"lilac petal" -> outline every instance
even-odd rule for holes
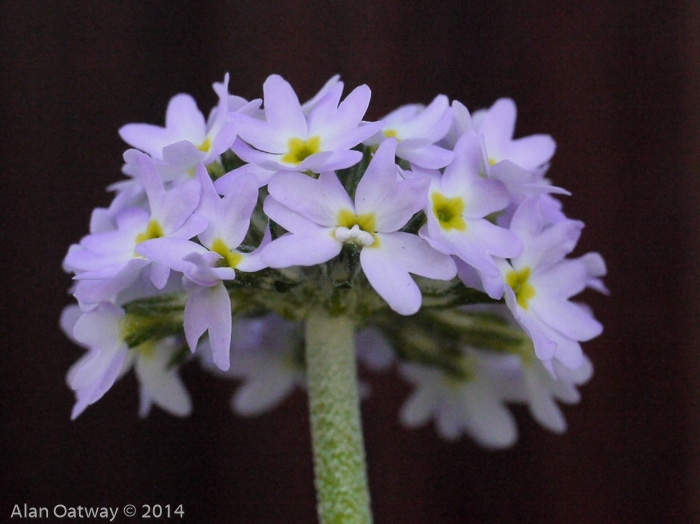
[[[208,252],[206,248],[194,242],[182,238],[168,237],[162,237],[145,241],[136,246],[136,250],[138,254],[145,257],[149,260],[160,263],[180,272],[185,272],[191,267],[191,263],[186,261],[186,257],[194,253],[201,255]]]
[[[232,151],[242,160],[250,164],[254,164],[261,169],[276,171],[280,170],[280,162],[283,155],[287,150],[287,145],[282,146],[279,152],[267,152],[256,149],[252,147],[240,139],[240,131],[239,136],[231,147]]]
[[[525,385],[527,390],[528,402],[528,406],[531,414],[540,424],[557,433],[563,433],[566,429],[566,422],[561,411],[552,396],[548,388],[542,383],[540,378],[534,373],[530,371],[524,373]]]
[[[276,405],[283,400],[285,396],[291,392],[295,385],[295,378],[294,374],[280,368],[271,366],[264,377],[256,377],[241,385],[232,399],[232,408],[236,413],[244,415],[255,415],[260,414]]]
[[[336,151],[339,150],[351,148],[362,142],[364,142],[369,138],[377,133],[381,130],[381,122],[365,123],[331,136],[324,137],[323,142],[324,148]]]
[[[240,271],[249,272],[256,272],[268,266],[262,258],[262,253],[264,249],[271,241],[271,233],[269,229],[267,229],[259,246],[252,252],[244,254],[242,252],[243,258],[239,263],[237,267]]]
[[[309,266],[319,264],[327,261],[338,255],[342,248],[342,244],[333,237],[334,228],[326,228],[318,227],[315,232],[308,231],[301,234],[287,234],[274,240],[264,248],[260,255],[263,261],[268,267],[277,268],[289,267],[298,265],[303,266]]]
[[[101,280],[81,280],[76,287],[74,295],[80,302],[87,304],[93,304],[110,299],[120,292],[129,287],[138,277],[141,271],[148,263],[146,260],[134,259],[128,262],[113,278]]]
[[[301,215],[278,202],[273,197],[269,196],[264,201],[263,209],[266,215],[273,221],[280,225],[289,232],[296,233],[313,233],[318,230],[319,226]]]
[[[451,115],[448,114],[449,119],[445,119],[445,115],[449,105],[449,99],[444,95],[438,95],[427,107],[418,113],[411,119],[399,125],[402,138],[425,137],[430,138],[432,142],[440,140],[447,132],[451,123]]]
[[[119,323],[125,314],[122,309],[110,303],[102,303],[95,310],[82,314],[76,321],[73,327],[72,334],[74,338],[82,344],[90,347],[109,348],[119,344],[120,340],[120,332]]]
[[[350,150],[341,150],[332,152],[320,153],[314,156],[314,165],[313,170],[311,167],[307,168],[315,172],[320,172],[335,171],[353,166],[359,162],[362,158],[362,154],[360,151]],[[303,162],[298,168],[304,166]]]
[[[71,305],[65,307],[61,312],[59,324],[64,334],[76,344],[81,344],[74,336],[73,331],[76,323],[83,313],[77,305]]]
[[[165,192],[162,181],[157,169],[154,161],[147,155],[134,149],[129,149],[123,155],[125,162],[134,169],[136,176],[142,183],[148,198],[153,214],[153,205],[157,203]]]
[[[338,83],[330,88],[326,95],[320,98],[308,115],[309,136],[313,136],[317,135],[322,136],[328,136],[336,129],[343,126],[338,121],[337,117],[339,104],[343,89],[343,83]],[[356,120],[358,121],[363,117],[361,116]]]
[[[250,219],[258,199],[258,187],[257,180],[253,174],[244,173],[232,179],[228,186],[229,192],[224,199],[219,197],[209,176],[202,167],[197,173],[197,178],[202,186],[202,197],[199,210],[209,221],[209,225],[206,230],[199,234],[199,239],[210,248],[216,238],[220,238],[231,248],[237,247],[244,239],[250,224]]]
[[[306,118],[302,110],[297,96],[290,84],[278,75],[271,75],[265,82],[263,86],[265,115],[267,121],[273,128],[284,129],[290,137],[297,137],[303,139],[308,138],[308,131]]]
[[[459,135],[463,134],[468,131],[474,131],[475,129],[473,121],[469,111],[468,110],[465,105],[456,100],[452,102],[452,107],[455,126]]]
[[[436,169],[444,167],[452,161],[454,156],[453,152],[435,145],[430,145],[417,149],[410,149],[402,148],[400,143],[397,149],[397,156],[421,167],[431,169]]]
[[[461,404],[462,417],[464,427],[471,436],[483,446],[491,448],[505,448],[513,445],[517,439],[518,432],[513,415],[503,405],[501,400],[492,393],[484,391],[482,388],[468,382],[464,389],[464,400]]]
[[[358,214],[373,213],[376,218],[376,231],[388,232],[395,231],[404,225],[424,205],[425,181],[419,178],[407,180],[401,183],[397,182],[397,171],[394,159],[396,143],[395,139],[388,139],[380,145],[358,185],[355,197],[355,207]]]
[[[150,277],[152,284],[158,289],[163,289],[167,283],[170,275],[170,269],[167,265],[156,263],[152,263],[150,269]]]
[[[442,245],[448,244],[452,248],[450,252],[489,278],[497,277],[500,273],[496,266],[493,258],[479,244],[480,238],[462,234],[457,231],[443,233],[443,240]]]
[[[335,85],[339,83],[340,75],[336,74],[327,81],[324,85],[314,97],[306,102],[301,106],[305,114],[309,114],[311,110],[315,107],[317,103],[329,93]],[[340,81],[341,86],[344,84]],[[341,90],[342,93],[342,87]]]
[[[143,224],[143,228],[135,231],[124,230],[120,231],[112,231],[90,235],[81,239],[80,247],[89,252],[83,253],[76,251],[70,258],[69,264],[86,269],[94,267],[90,263],[91,257],[95,257],[95,261],[104,260],[101,266],[107,265],[109,260],[117,261],[131,258],[131,254],[138,234],[142,231],[146,229],[147,221]],[[86,260],[79,260],[83,258]]]
[[[510,229],[523,240],[533,238],[539,235],[544,227],[544,221],[540,207],[540,199],[537,197],[530,197],[522,201],[516,210],[511,221]]]
[[[152,217],[158,220],[164,232],[169,233],[173,232],[180,228],[192,214],[199,203],[201,186],[197,180],[190,180],[189,181],[166,192],[155,202],[151,202],[152,206]]]
[[[179,416],[188,416],[192,410],[192,402],[187,391],[175,370],[167,368],[170,355],[168,351],[159,351],[157,347],[154,356],[150,358],[143,357],[136,360],[135,371],[141,385],[153,402],[170,413]]]
[[[495,225],[484,219],[469,221],[467,228],[467,236],[472,239],[483,250],[490,255],[505,258],[513,258],[520,254],[523,248],[522,243],[512,232],[508,230]]]
[[[283,154],[287,152],[289,139],[294,136],[289,130],[284,127],[277,127],[267,122],[242,113],[234,113],[231,118],[236,128],[238,136],[243,140],[259,150],[276,154]],[[241,154],[238,148],[233,148],[237,155],[246,160],[245,151]],[[234,146],[238,142],[234,142]]]
[[[237,136],[236,126],[231,123],[223,126],[219,131],[211,144],[209,152],[209,161],[213,161],[217,157],[229,149],[233,144]]]
[[[213,359],[218,368],[225,371],[230,367],[229,350],[231,339],[231,306],[228,294],[222,283],[212,287],[202,287],[190,294],[185,307],[184,327],[186,339],[191,350],[195,351],[199,339],[208,329],[210,344],[212,348]]]
[[[206,218],[201,215],[194,213],[189,217],[181,227],[171,233],[172,237],[178,237],[187,239],[191,239],[206,229],[208,222]]]
[[[586,268],[587,276],[588,274],[587,286],[606,295],[610,294],[610,292],[600,278],[607,274],[607,269],[603,257],[598,253],[588,253],[579,258],[583,263]]]
[[[421,111],[426,107],[422,104],[415,103],[411,104],[406,104],[397,108],[382,118],[383,126],[383,130],[392,129],[390,128],[398,127],[402,124],[411,120]]]
[[[269,193],[275,200],[315,223],[324,226],[337,226],[338,214],[343,208],[352,211],[354,207],[344,188],[334,173],[323,173],[317,180],[297,172],[280,173],[271,180],[268,186]]]
[[[379,248],[366,248],[362,250],[379,251],[385,251],[391,260],[391,265],[397,266],[411,273],[425,277],[442,280],[449,280],[455,277],[457,272],[456,265],[451,257],[435,250],[424,240],[415,235],[401,232],[386,234],[378,233]]]
[[[371,94],[370,88],[364,84],[355,88],[339,105],[335,114],[335,123],[334,128],[344,133],[358,126],[366,112],[370,102]],[[332,136],[337,136],[337,133],[328,133]]]
[[[532,283],[537,290],[539,294],[546,296],[550,299],[565,300],[581,292],[585,289],[587,282],[587,274],[585,264],[579,259],[565,259],[547,269],[532,276]]]
[[[115,217],[115,221],[119,230],[127,230],[131,232],[140,233],[147,226],[150,216],[147,210],[137,207],[127,207],[120,210]]]
[[[463,194],[469,191],[468,181],[478,178],[480,173],[480,167],[482,162],[481,155],[481,148],[478,135],[475,133],[465,133],[458,141],[454,149],[454,159],[445,169],[441,182],[441,188],[446,192],[450,194]]]
[[[315,153],[306,158],[299,164],[283,162],[279,158],[280,164],[280,168],[290,171],[311,171],[317,173],[324,171],[330,171],[325,167],[325,163],[329,161],[333,156],[335,152],[326,150]],[[321,147],[327,150],[327,148],[322,142]]]
[[[375,290],[388,304],[393,310],[402,315],[412,315],[420,309],[422,299],[420,290],[409,274],[407,270],[395,264],[392,257],[395,253],[391,250],[376,248],[366,248],[361,251],[360,258],[362,268],[369,282]]]
[[[214,186],[219,194],[224,195],[229,194],[232,186],[235,185],[234,180],[239,176],[246,174],[250,174],[256,177],[258,188],[266,185],[269,181],[277,172],[264,169],[254,164],[246,164],[238,168],[230,171],[214,182]]]
[[[149,124],[127,124],[119,129],[119,136],[130,146],[136,148],[148,154],[158,160],[162,159],[162,154],[163,148],[178,140],[179,137],[171,130],[165,129],[161,127]]]
[[[552,225],[546,229],[535,239],[530,242],[525,242],[526,249],[523,251],[523,255],[517,258],[517,262],[518,268],[525,261],[537,272],[547,269],[559,262],[574,249],[584,226],[583,222],[571,220],[566,220]]]
[[[183,282],[187,291],[197,292],[198,287],[213,287],[219,284],[223,280],[231,280],[235,279],[235,269],[228,267],[217,268],[213,266],[222,258],[220,254],[212,252],[201,253],[192,253],[186,256],[184,260],[191,264],[185,272],[186,278]]]
[[[430,419],[434,406],[438,403],[437,392],[432,388],[422,387],[415,390],[401,407],[399,415],[401,421],[406,427],[413,428],[423,425]]]
[[[188,171],[191,167],[201,162],[205,162],[208,154],[202,151],[189,141],[179,141],[163,148],[163,158],[164,162],[171,166],[175,166],[183,171],[183,173]]]
[[[507,144],[501,151],[502,158],[507,158],[526,169],[532,170],[548,162],[554,154],[557,145],[550,135],[539,134],[525,137],[514,140]]]
[[[517,115],[517,111],[515,103],[511,99],[503,98],[496,101],[487,112],[478,130],[485,138],[487,149],[489,156],[500,156],[503,149],[513,137]]]
[[[545,323],[566,337],[578,341],[587,341],[601,334],[603,329],[602,325],[587,311],[577,304],[567,301],[549,302],[551,301],[539,301],[535,299],[530,301],[530,306],[535,314]]]
[[[97,350],[97,354],[92,355],[95,360],[86,363],[77,370],[72,369],[68,371],[76,384],[91,380],[90,384],[76,390],[77,401],[71,413],[72,421],[76,418],[85,410],[87,406],[96,402],[110,389],[118,377],[127,354],[127,349],[125,347],[115,352]]]
[[[166,128],[173,131],[180,139],[190,140],[195,143],[200,143],[205,140],[206,124],[204,117],[198,108],[195,101],[190,95],[184,94],[180,94],[172,98],[169,103],[166,112]]]
[[[220,205],[221,199],[204,165],[200,163],[196,166],[195,173],[195,177],[200,186],[200,200],[197,209],[197,211],[209,220],[215,216]]]

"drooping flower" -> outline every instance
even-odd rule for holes
[[[147,342],[140,345],[130,352],[128,363],[128,367],[133,366],[140,388],[140,398],[139,415],[144,418],[149,414],[151,407],[155,405],[173,415],[183,417],[188,416],[192,410],[192,404],[191,399],[178,373],[179,366],[173,365],[173,360],[181,346],[173,336],[153,342]]]
[[[197,180],[201,186],[201,201],[196,212],[207,221],[207,227],[196,235],[201,244],[182,238],[158,238],[146,241],[136,247],[137,252],[148,259],[183,273],[185,277],[185,286],[189,293],[185,308],[184,329],[189,348],[194,352],[200,337],[207,331],[216,364],[225,371],[229,366],[229,349],[231,338],[231,305],[229,296],[223,282],[235,279],[236,271],[256,271],[265,267],[257,251],[251,253],[238,250],[248,231],[251,216],[258,199],[258,186],[255,177],[244,175],[237,177],[230,193],[222,198],[218,195],[204,166],[200,164],[197,168]]]
[[[369,282],[381,297],[398,313],[408,315],[415,313],[421,306],[421,291],[408,273],[447,281],[456,275],[456,267],[450,257],[436,251],[425,241],[415,235],[399,231],[424,204],[425,196],[424,180],[414,179],[399,181],[394,160],[396,141],[388,140],[381,144],[357,187],[354,204],[334,173],[324,173],[316,180],[300,173],[286,173],[273,178],[268,187],[270,195],[265,201],[264,210],[270,218],[290,232],[271,242],[262,252],[263,260],[271,267],[307,266],[323,263],[338,255],[347,242],[360,249],[360,264]]]
[[[366,85],[355,89],[340,103],[344,83],[338,82],[326,88],[326,93],[309,106],[310,112],[306,114],[290,84],[278,75],[271,75],[264,84],[264,120],[240,113],[232,115],[240,138],[233,146],[234,152],[242,159],[270,171],[288,170],[321,172],[346,168],[360,161],[362,153],[351,149],[377,131],[380,123],[363,123],[362,119],[369,105],[370,91]]]
[[[602,325],[583,307],[569,299],[584,290],[592,281],[590,256],[574,259],[565,258],[575,247],[584,224],[570,219],[553,224],[546,224],[539,208],[539,200],[535,197],[523,201],[512,219],[511,229],[523,242],[523,252],[509,261],[502,259],[498,262],[506,285],[504,289],[506,303],[517,321],[532,338],[537,356],[549,371],[554,373],[554,359],[569,369],[576,369],[583,365],[583,355],[579,342],[590,340],[602,332]],[[605,268],[596,267],[599,277]],[[603,262],[600,258],[594,256],[596,262]]]
[[[76,395],[76,402],[73,408],[71,418],[75,419],[90,405],[98,401],[112,386],[120,374],[128,352],[128,347],[124,339],[120,324],[124,316],[124,311],[114,304],[103,302],[90,312],[81,312],[78,307],[73,306],[65,309],[61,318],[61,325],[65,333],[79,344],[87,348],[88,352],[69,368],[66,381]]]

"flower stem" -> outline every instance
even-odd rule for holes
[[[369,498],[360,415],[354,343],[354,325],[351,319],[345,316],[332,316],[325,309],[315,308],[310,311],[306,320],[306,357],[315,476],[319,519],[322,524],[370,524],[372,520],[369,504]]]

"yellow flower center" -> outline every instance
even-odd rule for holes
[[[211,141],[209,137],[206,137],[204,141],[198,146],[197,147],[200,151],[204,152],[208,152],[211,146]]]
[[[528,301],[536,295],[535,288],[528,282],[531,270],[528,266],[519,271],[513,270],[509,271],[506,277],[506,284],[511,287],[515,293],[517,302],[519,306],[526,310],[528,309]]]
[[[388,130],[384,130],[383,132],[386,138],[395,138],[398,140],[400,140],[398,136],[398,134],[396,130],[392,129],[386,129]]]
[[[433,212],[435,216],[444,230],[448,231],[455,229],[461,232],[465,231],[467,227],[465,220],[461,216],[464,209],[464,202],[460,197],[448,198],[440,193],[436,192],[432,194]]]
[[[375,234],[376,228],[376,218],[373,213],[369,213],[358,215],[349,210],[345,209],[339,212],[337,220],[338,226],[334,232],[335,238],[343,242],[354,242],[365,247],[378,247],[379,241]]]
[[[147,341],[133,348],[140,356],[149,359],[153,359],[155,355],[155,341]]]
[[[158,221],[151,219],[148,224],[146,230],[138,235],[137,234],[136,240],[136,244],[152,239],[159,238],[163,236],[163,232],[161,227]]]
[[[222,256],[224,265],[229,267],[234,268],[242,261],[243,257],[241,254],[233,250],[230,250],[226,244],[222,239],[217,237],[212,244],[210,250]]]
[[[320,151],[320,137],[314,136],[305,141],[298,138],[291,138],[288,143],[289,151],[282,158],[282,162],[298,165],[310,156]]]

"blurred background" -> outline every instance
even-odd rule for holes
[[[338,72],[349,89],[366,82],[374,92],[367,118],[376,119],[403,103],[428,102],[440,92],[477,110],[504,96],[515,98],[519,108],[517,136],[549,132],[559,145],[549,174],[555,183],[572,191],[564,210],[587,223],[577,254],[599,250],[608,262],[610,297],[585,295],[605,327],[604,335],[583,346],[597,368],[580,405],[564,408],[570,430],[560,437],[537,426],[523,409],[515,409],[521,431],[519,443],[508,451],[485,452],[466,438],[452,444],[441,441],[431,426],[413,432],[399,427],[397,412],[410,390],[393,373],[372,377],[373,394],[362,406],[375,523],[700,523],[700,332],[695,312],[700,308],[700,5],[693,0],[600,0],[342,1],[65,1],[11,0],[0,3],[0,221],[2,275],[0,377],[0,522],[9,521],[13,506],[183,504],[186,521],[198,523],[293,524],[316,521],[305,396],[299,391],[268,415],[245,419],[233,416],[227,404],[235,386],[190,367],[183,374],[196,406],[193,416],[182,421],[155,409],[147,420],[137,418],[137,381],[129,375],[73,423],[69,419],[74,397],[65,384],[65,371],[83,353],[58,330],[59,313],[69,302],[70,277],[60,270],[67,247],[87,233],[90,211],[111,201],[104,187],[120,178],[122,143],[116,130],[129,121],[163,124],[168,99],[181,91],[192,94],[205,112],[216,102],[211,84],[231,73],[230,91],[249,99],[261,96],[263,80],[271,73],[283,74],[305,101]]]

